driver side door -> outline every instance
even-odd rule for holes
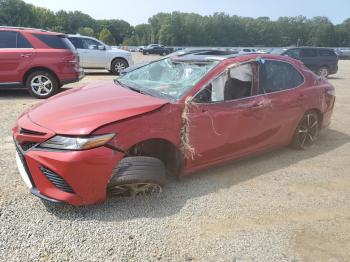
[[[265,123],[269,102],[265,95],[259,95],[258,86],[258,65],[255,63],[250,63],[251,67],[251,71],[244,77],[239,80],[239,76],[232,75],[226,71],[201,90],[194,98],[193,103],[189,107],[189,125],[190,127],[189,140],[195,152],[192,158],[188,159],[187,163],[187,167],[191,172],[217,163],[224,162],[231,159],[238,158],[265,147],[264,133],[266,130]],[[241,92],[244,88],[248,88],[249,92]],[[245,70],[240,70],[244,73]]]

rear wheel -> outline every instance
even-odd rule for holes
[[[58,92],[60,86],[58,81],[55,76],[48,72],[44,71],[35,71],[28,76],[25,83],[27,89],[31,95],[35,97],[40,99],[44,99],[52,96]]]
[[[128,157],[121,160],[116,168],[113,172],[112,178],[109,183],[108,188],[108,192],[109,196],[118,197],[131,197],[141,195],[146,195],[156,193],[161,193],[166,180],[166,174],[164,165],[161,160],[151,157]]]
[[[292,145],[294,148],[299,149],[305,150],[311,147],[314,143],[317,138],[318,138],[320,126],[320,120],[318,114],[314,111],[309,111],[304,115],[297,128],[294,135]]]
[[[317,74],[322,77],[325,78],[327,78],[329,75],[329,69],[326,67],[322,67],[318,69]]]
[[[165,52],[164,50],[162,53],[162,56],[166,56],[167,54],[166,50]]]
[[[112,73],[116,75],[120,75],[121,71],[122,71],[128,67],[128,63],[125,60],[121,59],[117,59],[113,60],[113,61],[111,65],[111,69]]]

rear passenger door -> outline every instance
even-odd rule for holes
[[[312,48],[304,48],[300,50],[300,59],[305,65],[307,67],[314,72],[317,72],[318,68],[320,67],[318,55],[317,50]]]
[[[265,93],[266,97],[270,104],[265,124],[269,127],[269,136],[268,147],[289,143],[292,136],[301,116],[304,114],[305,108],[305,100],[307,99],[307,95],[302,88],[305,83],[303,75],[291,64],[285,61],[273,60],[264,60],[264,63],[260,67],[260,75],[259,88],[260,92]]]
[[[13,31],[0,31],[0,84],[5,85],[16,85],[22,83],[22,77],[24,72],[32,62],[34,55],[35,55],[34,50],[31,45],[28,41],[21,33]]]

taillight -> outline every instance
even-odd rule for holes
[[[331,96],[335,96],[335,89],[328,89],[327,88],[326,93]]]
[[[71,56],[64,57],[62,60],[62,62],[66,63],[70,63],[75,64],[79,63],[79,57],[75,55],[71,55]]]

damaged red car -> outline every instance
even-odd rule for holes
[[[74,205],[86,205],[103,202],[109,194],[116,196],[133,196],[162,191],[167,176],[184,176],[199,170],[275,148],[290,145],[298,149],[307,149],[313,145],[321,128],[329,126],[335,100],[334,87],[326,80],[315,75],[300,62],[288,57],[260,54],[224,57],[189,54],[165,58],[140,67],[112,82],[99,82],[59,94],[35,106],[21,115],[13,129],[13,135],[17,151],[16,156],[19,172],[34,195],[53,202],[64,202]]]

